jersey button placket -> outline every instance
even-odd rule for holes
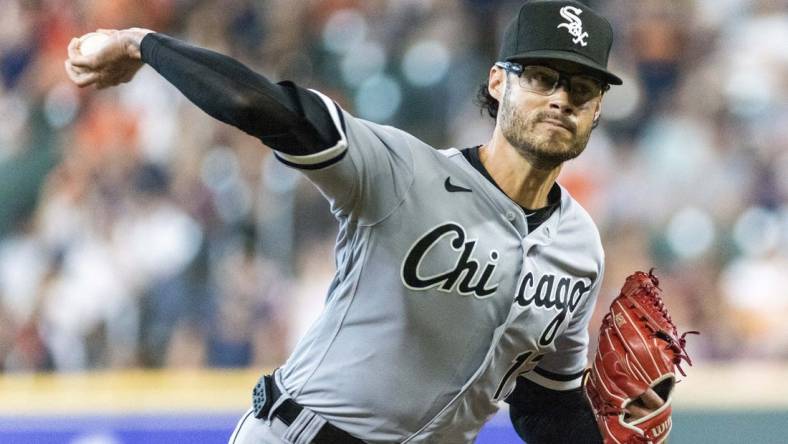
[[[518,212],[512,209],[508,209],[502,215],[511,225],[518,233],[521,238],[527,234],[527,225],[523,216],[522,218],[522,213],[518,214]]]

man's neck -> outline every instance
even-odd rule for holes
[[[561,169],[561,165],[549,170],[537,169],[511,146],[505,138],[496,130],[492,139],[479,150],[479,156],[482,163],[496,183],[507,196],[522,207],[530,209],[542,208],[548,204],[548,196]]]

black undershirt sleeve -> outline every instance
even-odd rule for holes
[[[602,444],[602,440],[590,406],[584,396],[582,388],[564,391],[551,390],[519,376],[514,392],[505,400],[510,404],[510,419],[519,436],[529,444]]]
[[[212,51],[196,47],[159,33],[152,33],[145,36],[141,43],[142,60],[152,67],[184,94],[187,98],[212,117],[234,126],[258,138],[267,145],[278,151],[293,155],[306,155],[322,151],[335,145],[340,140],[340,136],[323,101],[315,94],[290,82],[273,83],[232,58]]]

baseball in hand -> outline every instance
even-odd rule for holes
[[[80,37],[79,45],[78,47],[79,51],[82,55],[87,56],[97,53],[99,51],[109,43],[110,37],[105,34],[95,32],[91,32]]]

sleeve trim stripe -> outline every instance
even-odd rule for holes
[[[315,170],[325,168],[341,160],[345,156],[346,152],[345,150],[339,155],[333,158],[331,158],[323,162],[314,164],[308,164],[294,163],[287,160],[280,152],[274,151],[274,154],[277,159],[284,164],[290,167],[305,170]]]
[[[539,385],[552,390],[564,391],[576,389],[581,387],[582,375],[570,381],[558,381],[547,378],[533,371],[521,376]]]
[[[317,91],[309,89],[314,93],[323,101],[340,136],[340,139],[334,146],[320,152],[306,155],[290,155],[276,150],[276,156],[286,164],[303,168],[309,166],[313,169],[319,168],[315,165],[320,165],[341,158],[347,149],[348,145],[345,133],[343,120],[341,117],[338,106],[328,97]]]
[[[332,101],[336,109],[341,125],[339,128],[340,137],[341,136],[344,140],[345,136],[346,130],[346,125],[344,116],[341,111],[339,107],[336,103]],[[321,95],[323,94],[316,91],[313,91],[316,93]],[[324,94],[323,97],[325,97]]]
[[[539,367],[535,367],[534,371],[543,377],[557,381],[570,381],[574,380],[583,376],[584,370],[579,372],[571,374],[561,374],[548,371]]]

